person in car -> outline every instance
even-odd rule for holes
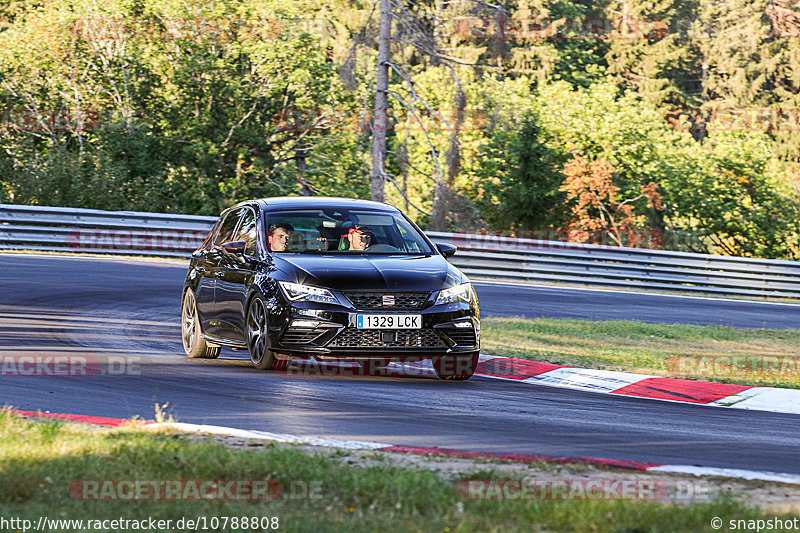
[[[294,230],[291,225],[284,223],[270,225],[268,232],[268,237],[267,239],[270,250],[274,252],[282,252],[286,250],[291,235]]]
[[[349,231],[347,237],[349,245],[349,250],[355,250],[362,251],[367,249],[372,244],[374,237],[374,235],[370,228],[366,226],[353,226]]]

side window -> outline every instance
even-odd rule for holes
[[[207,250],[211,245],[212,239],[216,231],[220,224],[220,220],[217,220],[203,241],[199,249]]]
[[[246,241],[246,254],[251,254],[255,252],[257,240],[257,226],[255,214],[251,209],[245,209],[239,228],[236,235],[237,236],[231,240],[238,241]]]
[[[232,211],[227,214],[221,225],[214,242],[215,246],[220,246],[222,244],[233,240],[234,233],[241,214],[243,210],[240,209]]]
[[[420,253],[421,251],[419,246],[416,241],[410,233],[402,225],[398,225],[397,228],[403,240],[403,246],[407,252],[416,253]]]

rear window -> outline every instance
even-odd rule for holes
[[[390,255],[429,255],[433,253],[430,247],[418,230],[402,216],[396,213],[363,209],[349,209],[327,208],[278,211],[267,211],[265,225],[268,229],[267,241],[271,252],[278,253],[376,254]]]

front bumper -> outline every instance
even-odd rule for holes
[[[272,349],[279,354],[303,358],[315,357],[321,359],[359,360],[375,358],[387,358],[400,359],[477,352],[480,346],[480,326],[478,304],[474,300],[470,303],[463,302],[435,305],[430,300],[420,309],[360,310],[344,305],[323,304],[312,302],[292,302],[277,322],[271,321]],[[422,319],[421,329],[379,330],[356,328],[357,314],[420,314]]]

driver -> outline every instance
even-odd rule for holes
[[[267,239],[270,250],[274,252],[282,252],[286,250],[291,234],[294,230],[292,226],[286,223],[279,223],[277,224],[270,225],[268,232],[268,237]]]
[[[349,244],[349,249],[362,251],[367,249],[373,241],[374,235],[370,228],[366,226],[353,226],[349,231],[347,237]]]

